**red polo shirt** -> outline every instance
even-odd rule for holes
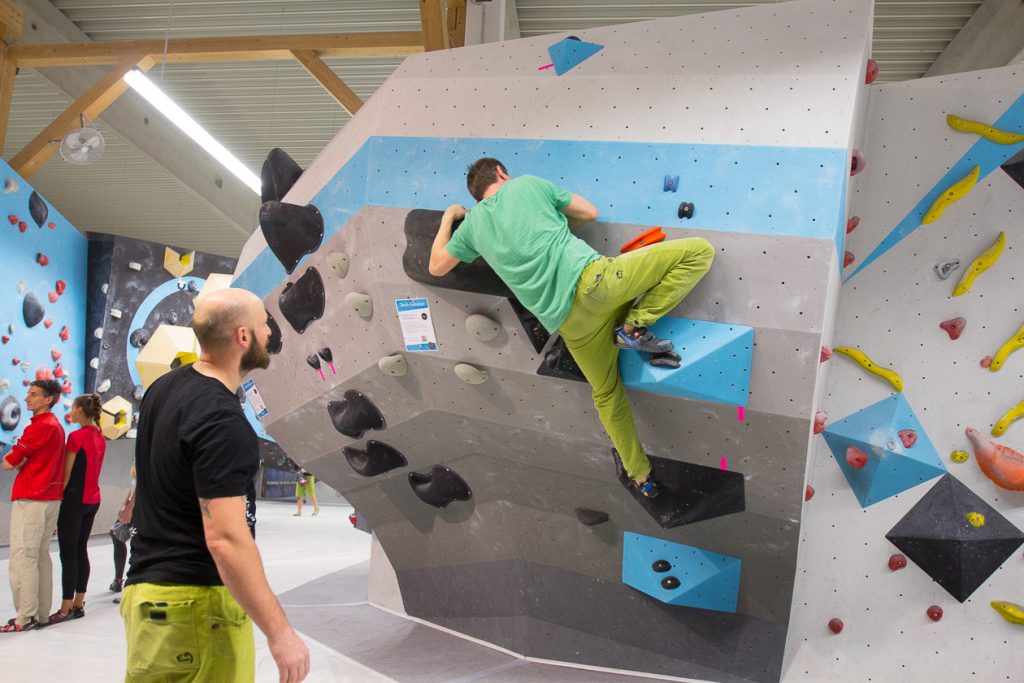
[[[66,451],[75,453],[77,457],[85,457],[84,481],[80,482],[83,504],[96,504],[101,502],[101,494],[98,481],[105,453],[105,439],[100,429],[94,425],[86,425],[68,435]],[[72,490],[73,484],[69,480],[68,488]],[[72,479],[76,475],[73,470]],[[75,486],[75,491],[80,490]]]
[[[45,501],[62,500],[64,469],[64,431],[55,415],[48,411],[33,417],[16,444],[5,458],[10,464],[15,466],[27,459],[24,465],[20,468],[12,488],[11,500],[26,499]]]

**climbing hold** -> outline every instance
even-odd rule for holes
[[[965,515],[968,522],[975,528],[982,527],[985,525],[985,517],[983,514],[976,512],[970,512]]]
[[[53,320],[51,319],[47,319],[43,321],[43,324],[46,329],[49,329],[53,324]]]
[[[48,228],[52,230],[56,228],[56,223],[52,222],[48,222],[50,223],[47,223]]]
[[[654,227],[645,231],[638,236],[629,240],[620,247],[620,253],[626,253],[646,246],[664,241],[666,237],[662,227]]]
[[[603,45],[583,41],[575,37],[569,37],[549,46],[548,50],[549,56],[559,77],[603,49]]]
[[[29,211],[32,218],[40,229],[46,223],[48,216],[48,206],[41,196],[34,190],[29,197]]]
[[[111,385],[111,379],[105,379],[97,385],[96,389],[97,393],[105,393],[110,389]]]
[[[846,227],[846,233],[849,234],[853,232],[859,225],[860,220],[859,216],[854,216],[848,219]]]
[[[472,493],[466,482],[454,471],[450,468],[442,465],[434,465],[429,473],[423,474],[416,472],[412,472],[408,475],[411,488],[417,497],[424,502],[435,507],[443,509],[455,501],[469,501],[472,497]]]
[[[343,454],[348,463],[357,474],[366,477],[378,476],[394,469],[407,466],[408,462],[405,456],[396,449],[385,443],[373,440],[368,441],[364,450],[353,447],[343,447]]]
[[[950,453],[950,460],[956,463],[961,463],[965,462],[969,459],[969,455],[966,451],[960,450],[956,450]]]
[[[345,302],[355,313],[364,318],[371,318],[373,310],[373,303],[371,297],[366,294],[355,292],[346,295]]]
[[[673,590],[679,588],[681,584],[680,580],[676,577],[672,576],[669,576],[662,579],[661,584],[662,587],[667,590]]]
[[[844,629],[844,624],[841,619],[836,618],[832,618],[828,623],[828,627],[834,634],[838,634]]]
[[[46,368],[37,368],[35,375],[35,380],[49,380],[54,379],[54,374],[50,369]]]
[[[815,489],[809,484],[805,486],[805,495],[804,500],[807,501],[811,500],[815,494]]]
[[[821,363],[828,361],[832,356],[832,349],[826,345],[822,345],[820,352],[820,357],[819,359]]]
[[[992,360],[992,356],[984,356],[979,363],[981,367],[987,369],[991,367]]]
[[[895,571],[905,568],[907,565],[907,557],[901,553],[896,553],[891,555],[888,561],[888,566],[890,570]]]
[[[408,370],[407,362],[402,354],[397,354],[389,356],[383,357],[378,361],[378,368],[387,374],[398,377],[405,376]]]
[[[954,289],[952,296],[960,296],[968,292],[972,286],[975,279],[982,273],[991,267],[1000,258],[1005,242],[1005,233],[1001,232],[994,242],[973,261],[970,268],[963,273],[959,282]]]
[[[93,357],[89,362],[89,366],[93,369],[98,369],[99,365],[99,358],[97,357]]]
[[[922,219],[922,225],[931,223],[939,219],[946,209],[954,203],[960,200],[973,188],[980,176],[980,167],[976,165],[968,174],[951,185],[947,190],[937,197]]]
[[[275,148],[270,151],[261,168],[261,202],[265,203],[272,200],[281,201],[299,178],[303,172],[300,166],[283,150],[279,148]]]
[[[994,609],[1008,622],[1015,624],[1024,624],[1024,607],[1014,603],[1006,601],[991,601],[989,605]]]
[[[943,614],[942,608],[936,605],[932,605],[928,607],[926,612],[928,617],[933,621],[938,621],[942,618]]]
[[[903,388],[903,381],[899,374],[890,369],[875,365],[868,356],[859,349],[854,347],[834,347],[833,351],[844,355],[850,358],[859,364],[866,370],[887,380],[897,392],[902,392]]]
[[[346,253],[338,251],[333,251],[328,253],[326,260],[329,266],[338,277],[344,279],[348,274],[350,267],[350,262],[349,257]]]
[[[19,232],[24,233],[26,232],[28,227],[27,223],[23,221],[19,221],[18,225],[19,231]]]
[[[677,212],[678,218],[683,219],[689,219],[693,217],[695,209],[694,204],[689,202],[682,202],[679,206]]]
[[[679,185],[679,175],[665,175],[664,179],[663,188],[663,192],[677,192]]]
[[[65,380],[61,390],[63,394],[70,394],[72,391],[72,384],[71,380]]]
[[[10,380],[5,377],[0,379],[0,392],[6,391],[10,386]]]
[[[329,364],[332,374],[337,374],[333,361],[333,355],[332,350],[328,347],[322,347],[317,353],[320,358],[325,362]]]
[[[324,221],[319,211],[314,205],[300,206],[272,200],[262,204],[259,214],[259,222],[268,246],[290,275],[304,256],[314,253],[319,247],[324,235]]]
[[[946,331],[951,340],[957,340],[961,335],[966,325],[966,320],[962,317],[958,317],[940,323],[940,328]]]
[[[55,290],[58,295],[63,295],[66,290],[66,281],[58,279],[55,284]]]
[[[31,328],[40,323],[45,316],[45,310],[42,304],[34,293],[30,292],[25,295],[23,302],[23,317],[26,327]]]
[[[296,332],[301,334],[305,331],[309,324],[323,316],[325,308],[325,290],[323,281],[317,268],[309,267],[303,275],[295,283],[287,282],[279,298],[279,308],[285,318]]]
[[[142,271],[142,264],[138,262],[128,262],[127,266],[130,270],[137,271]],[[104,292],[105,294],[105,289]]]
[[[671,563],[664,559],[660,559],[652,562],[652,571],[659,573],[663,573],[668,571],[672,568]]]
[[[460,363],[455,366],[454,370],[459,379],[468,384],[478,385],[486,382],[489,378],[489,373],[485,370],[481,370],[471,365]]]
[[[813,425],[813,433],[817,435],[824,431],[827,426],[828,418],[827,412],[820,410],[815,413]]]
[[[19,184],[12,178],[7,178],[5,181],[3,191],[6,194],[11,194],[17,192],[19,188]]]
[[[1011,490],[1024,491],[1024,455],[1006,446],[998,444],[988,439],[975,429],[967,428],[965,433],[972,445],[977,462],[983,473],[997,485],[1005,489]]]
[[[0,427],[5,431],[13,431],[17,426],[20,421],[21,415],[21,407],[19,401],[12,396],[7,396],[0,404]]]
[[[322,380],[326,379],[324,375],[318,355],[314,354],[311,354],[306,357],[306,361],[308,365],[318,372]]]
[[[898,436],[903,444],[904,448],[911,448],[916,443],[918,436],[916,431],[911,429],[905,429],[898,432]]]
[[[66,373],[63,368],[62,364],[58,363],[55,367],[53,371],[53,376],[57,378],[62,378],[66,377]]]
[[[0,342],[1,340],[3,344],[5,344],[9,343],[10,339],[10,337],[6,335],[2,335],[4,336],[0,337]]]
[[[369,430],[383,430],[386,426],[385,419],[373,402],[359,391],[350,389],[345,392],[343,400],[339,401],[329,401],[327,408],[328,412],[335,429],[346,436],[359,440]]]
[[[853,253],[848,250],[844,251],[843,266],[845,268],[854,263],[855,257]]]
[[[272,315],[267,310],[267,323],[270,329],[270,335],[266,344],[267,351],[271,354],[279,354],[282,350],[283,346],[281,329]]]
[[[41,252],[36,253],[36,262],[41,266],[46,266],[49,264],[49,260],[47,256]]]
[[[1024,323],[1020,328],[1000,347],[992,358],[989,368],[990,372],[996,372],[1001,368],[1009,356],[1011,354],[1024,346]]]
[[[868,463],[868,456],[860,449],[855,446],[851,445],[847,448],[845,458],[848,465],[856,469],[861,469]]]
[[[1024,416],[1024,400],[1004,413],[995,424],[992,430],[993,436],[1001,436],[1014,421]]]
[[[55,303],[59,300],[59,296],[56,292],[50,291],[47,296],[50,303]]]
[[[867,63],[865,77],[865,84],[870,85],[875,81],[879,73],[879,68],[877,62],[871,58],[868,58]]]
[[[608,513],[602,511],[594,510],[587,508],[576,508],[575,513],[580,523],[588,527],[598,525],[607,522],[610,518]]]
[[[858,149],[854,149],[851,156],[850,177],[855,176],[862,172],[866,166],[866,159],[862,152]]]
[[[466,318],[465,327],[468,332],[482,341],[492,341],[497,337],[501,330],[500,324],[488,317],[481,314],[474,314]]]
[[[149,342],[151,335],[149,331],[145,328],[138,328],[129,334],[129,344],[135,348],[140,349],[144,347]]]
[[[961,266],[959,258],[955,258],[950,260],[935,264],[933,268],[938,277],[943,280],[947,279]]]
[[[70,336],[69,330],[67,325],[63,325],[59,333],[59,336],[62,341],[68,341]]]
[[[23,281],[19,281],[16,286],[19,294],[24,292],[26,288],[26,286],[24,282]]]
[[[1024,135],[1000,130],[982,123],[950,114],[946,116],[949,127],[959,132],[976,134],[996,144],[1011,145],[1024,142]]]

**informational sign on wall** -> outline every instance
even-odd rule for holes
[[[437,340],[427,299],[423,298],[416,299],[396,299],[396,307],[406,351],[437,351]]]
[[[249,379],[244,381],[242,387],[247,399],[253,410],[257,418],[261,419],[266,416],[269,412],[258,390],[255,385],[254,380]]]

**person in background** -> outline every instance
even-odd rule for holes
[[[128,548],[127,544],[134,532],[132,525],[132,514],[135,502],[136,482],[136,470],[133,463],[130,470],[131,481],[129,493],[118,512],[117,520],[110,531],[113,547],[115,577],[113,582],[109,585],[109,590],[116,593],[121,593],[123,586],[123,577],[127,562]],[[119,603],[119,598],[114,600]]]
[[[58,543],[62,572],[62,602],[59,610],[49,616],[48,626],[74,618],[85,617],[84,605],[90,570],[87,546],[96,514],[101,502],[99,479],[107,444],[99,426],[101,411],[101,399],[97,394],[80,395],[74,400],[70,414],[71,420],[80,427],[68,436],[66,450],[63,483],[64,494],[57,521]]]
[[[53,380],[35,380],[30,384],[25,403],[32,415],[31,422],[0,464],[4,470],[18,470],[11,496],[9,579],[17,616],[0,627],[0,633],[20,632],[34,629],[46,622],[52,602],[52,563],[49,552],[49,543],[56,525],[63,487],[64,459],[64,430],[51,410],[61,397],[61,385]]]
[[[295,493],[297,500],[297,512],[292,516],[301,516],[304,500],[304,496],[308,496],[314,507],[313,516],[317,515],[319,511],[318,502],[315,493],[315,478],[311,473],[299,467],[296,471],[297,479]]]

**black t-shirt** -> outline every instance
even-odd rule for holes
[[[254,478],[259,466],[258,439],[246,419],[236,396],[219,381],[201,374],[188,365],[165,374],[150,386],[142,401],[136,447],[137,490],[132,522],[138,532],[132,539],[130,567],[125,584],[160,582],[191,585],[223,585],[206,545],[199,499],[246,496],[248,524],[253,532],[255,523],[255,491]]]

